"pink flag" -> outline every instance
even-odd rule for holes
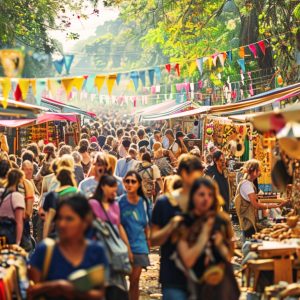
[[[155,94],[156,92],[156,86],[151,86],[151,94]]]
[[[221,53],[218,55],[220,62],[222,66],[223,67],[224,67],[225,61],[227,57],[227,55],[224,51],[224,53]]]
[[[262,40],[257,43],[261,50],[264,55],[265,55],[266,51],[265,44],[263,40]]]
[[[257,59],[257,49],[255,44],[251,44],[248,46],[251,52],[253,53],[255,59],[256,57]]]
[[[198,84],[199,89],[202,89],[203,87],[203,82],[204,81],[200,80],[199,79]]]
[[[212,60],[215,67],[217,63],[218,54],[214,54],[213,56],[212,54]]]

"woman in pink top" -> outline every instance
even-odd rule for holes
[[[101,178],[99,183],[93,196],[89,201],[91,207],[96,218],[98,218],[105,222],[110,223],[118,232],[120,237],[128,247],[128,252],[130,261],[133,262],[133,257],[125,230],[121,224],[119,203],[115,200],[117,193],[118,185],[117,181],[115,177],[110,175],[105,175],[101,177]],[[115,299],[128,299],[127,285],[124,274],[110,274],[110,282],[108,287],[106,290],[106,300]]]
[[[21,240],[23,232],[23,226],[25,206],[25,199],[23,195],[17,191],[18,185],[23,183],[24,179],[24,174],[22,170],[16,169],[11,169],[7,175],[7,183],[5,188],[0,190],[0,236],[5,236],[8,244],[15,244],[20,245]]]

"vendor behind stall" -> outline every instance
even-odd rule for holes
[[[6,135],[5,134],[5,127],[0,127],[0,152],[3,151],[8,153],[9,152],[9,148]]]
[[[236,212],[238,216],[239,220],[240,227],[244,234],[245,238],[249,238],[258,230],[257,226],[258,218],[257,209],[262,209],[263,210],[273,208],[278,208],[282,205],[278,204],[263,204],[259,203],[257,193],[257,189],[254,183],[256,179],[261,175],[260,161],[253,159],[244,164],[244,179],[240,183],[237,189],[235,200]]]

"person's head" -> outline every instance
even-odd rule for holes
[[[142,161],[145,162],[151,163],[151,156],[149,152],[145,152],[142,156]]]
[[[60,201],[57,208],[56,217],[56,226],[58,233],[59,239],[64,241],[69,240],[78,240],[83,239],[88,228],[91,223],[92,217],[92,212],[89,204],[86,198],[82,194],[78,193]]]
[[[159,130],[155,130],[154,133],[153,137],[154,135],[154,140],[157,142],[161,143],[162,139],[162,135],[160,131]]]
[[[64,155],[59,159],[58,164],[58,168],[65,167],[69,168],[74,169],[75,165],[74,161],[73,156],[69,154],[66,154]]]
[[[72,155],[73,159],[75,164],[77,165],[81,163],[81,157],[79,152],[77,151],[73,151],[71,155]]]
[[[117,137],[119,140],[123,137],[124,133],[124,129],[122,128],[118,128],[116,132]]]
[[[37,158],[38,158],[40,151],[38,146],[37,143],[31,143],[27,146],[27,150],[29,150],[33,152],[34,153],[34,157]]]
[[[166,138],[170,140],[171,138],[173,140],[175,138],[174,135],[173,130],[171,129],[167,129],[165,132],[165,134]]]
[[[112,135],[108,135],[110,136],[107,136],[106,141],[105,143],[110,146],[112,147],[114,145],[112,145],[114,138]]]
[[[17,160],[15,155],[14,154],[10,154],[9,156],[9,160],[12,162],[15,162],[15,164]]]
[[[137,157],[137,153],[136,149],[132,148],[130,148],[128,152],[129,156],[133,159],[136,159]]]
[[[18,169],[10,169],[7,174],[7,184],[6,186],[7,188],[12,187],[18,187],[18,186],[21,182],[22,184],[25,177],[24,172],[22,170]]]
[[[117,191],[118,187],[117,181],[115,177],[110,175],[105,175],[101,177],[101,178],[94,194],[92,198],[97,200],[100,201],[106,200],[110,202],[114,201],[117,195]]]
[[[129,131],[131,138],[136,135],[136,131],[134,130],[130,130],[130,133]]]
[[[182,187],[182,178],[180,176],[176,175],[168,175],[170,176],[166,176],[164,180],[164,186],[163,193],[166,194],[173,192],[173,191]]]
[[[89,147],[88,150],[89,153],[96,152],[100,151],[100,147],[98,143],[96,142],[92,142]]]
[[[58,156],[61,157],[65,155],[70,155],[72,152],[72,148],[68,145],[64,145],[59,149],[58,154]]]
[[[183,140],[183,139],[185,136],[183,132],[182,131],[178,131],[176,134],[176,140]]]
[[[198,157],[201,158],[201,152],[199,148],[197,147],[193,147],[195,148],[191,150],[190,153],[190,154]]]
[[[66,142],[60,142],[58,145],[58,149],[60,149],[67,144],[64,143]]]
[[[163,157],[163,151],[162,144],[159,142],[155,142],[153,145],[153,154],[154,158],[159,158]]]
[[[219,203],[217,191],[215,186],[212,180],[204,177],[196,180],[193,184],[190,192],[189,201],[188,211],[198,216],[204,215],[210,211],[216,212],[219,207]]]
[[[99,179],[105,174],[108,172],[109,164],[107,156],[107,154],[99,152],[93,157],[93,162],[92,160],[93,166],[93,173],[96,178]]]
[[[81,139],[79,142],[79,147],[78,152],[82,154],[88,151],[89,145],[90,145],[88,139]]]
[[[56,177],[61,186],[72,186],[76,187],[76,182],[73,169],[66,167],[62,167],[57,170],[57,172]]]
[[[203,166],[201,161],[198,157],[188,154],[182,154],[179,160],[178,168],[177,172],[180,177],[181,175],[182,181],[183,179],[183,184],[190,188],[193,184],[196,179],[203,176],[204,166]]]
[[[43,149],[43,151],[46,155],[45,160],[48,161],[51,159],[54,159],[56,157],[55,152],[56,148],[55,148],[54,144],[50,143],[46,145],[45,145]]]
[[[127,193],[132,194],[136,194],[143,198],[146,198],[143,191],[142,184],[142,178],[139,173],[133,170],[129,170],[131,171],[128,171],[123,180],[124,185],[127,192]]]
[[[258,178],[261,174],[261,164],[258,160],[254,159],[251,159],[244,164],[244,168],[243,168],[245,175],[245,177],[252,181],[253,181]]]
[[[97,140],[98,140],[98,143],[101,148],[105,145],[107,137],[106,139],[106,136],[102,135],[100,135]]]
[[[11,165],[9,161],[7,160],[0,160],[0,179],[4,179],[6,178],[9,171],[11,167]]]
[[[143,140],[145,138],[145,134],[146,134],[144,129],[142,128],[140,128],[139,130],[138,128],[137,135],[139,139],[139,140]]]
[[[110,174],[114,174],[116,169],[117,162],[117,158],[113,155],[109,154],[107,154],[108,164],[109,162],[108,173]]]
[[[29,180],[33,179],[33,172],[34,170],[33,163],[27,160],[22,162],[22,171],[24,172],[25,176],[25,178]]]
[[[213,158],[212,153],[211,155],[210,153],[206,155],[205,160],[207,165],[209,165],[213,162]]]
[[[25,160],[32,162],[34,161],[34,153],[30,150],[25,150],[22,154],[21,159],[22,157],[22,161],[27,161]]]
[[[132,138],[132,143],[137,144],[138,144],[139,140],[138,136],[136,135],[135,134]]]
[[[60,160],[60,158],[55,158],[57,159],[54,159],[51,163],[49,170],[49,174],[53,173],[56,174],[58,168],[58,164]]]
[[[225,158],[223,152],[219,150],[218,150],[213,153],[213,160],[215,165],[219,168],[223,168],[225,162]]]
[[[126,137],[123,137],[122,142],[122,144],[126,151],[128,151],[128,150],[130,146],[131,142],[130,138]]]
[[[140,140],[138,143],[138,147],[139,149],[144,148],[148,149],[146,148],[148,148],[150,143],[149,142],[148,140],[144,139],[145,140]]]
[[[80,140],[87,139],[85,140],[90,140],[90,138],[89,134],[85,133],[82,133],[80,136]]]

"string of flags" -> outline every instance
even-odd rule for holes
[[[105,83],[108,91],[108,95],[111,96],[113,88],[115,84],[119,85],[122,78],[128,81],[128,88],[137,91],[140,86],[140,81],[143,87],[145,87],[148,79],[150,86],[161,83],[162,73],[165,70],[169,74],[174,74],[180,78],[181,72],[181,65],[178,63],[169,63],[165,65],[157,66],[142,70],[136,70],[114,74],[102,75],[102,74],[55,78],[14,78],[22,71],[24,64],[24,58],[21,51],[13,50],[0,50],[0,59],[7,77],[0,79],[0,87],[4,99],[7,100],[11,92],[13,92],[15,99],[19,101],[26,99],[30,87],[35,97],[38,105],[40,103],[43,92],[56,89],[60,86],[64,89],[68,99],[73,89],[80,91],[84,90],[91,94],[97,91],[99,95]],[[237,56],[237,62],[239,65],[242,73],[246,73],[246,51],[248,48],[254,58],[266,54],[266,48],[269,44],[267,40],[262,40],[255,43],[230,50],[187,61],[191,62],[188,70],[192,73],[198,68],[200,75],[202,75],[206,69],[211,70],[213,66],[217,68],[218,61],[223,68],[226,62],[230,64],[234,62],[234,57]],[[58,60],[52,61],[58,73],[62,73],[64,67],[68,75],[75,55],[67,54]],[[3,101],[3,107],[7,105],[7,101]]]

